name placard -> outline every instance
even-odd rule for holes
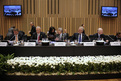
[[[120,42],[110,42],[110,45],[113,46],[120,46],[121,45]]]
[[[36,46],[36,43],[34,42],[24,42],[24,46]]]
[[[64,42],[56,42],[55,41],[54,46],[66,46],[66,43]]]
[[[84,44],[83,42],[84,46],[95,46],[95,43],[93,42],[84,42]]]
[[[0,42],[0,46],[7,46],[8,45],[7,42]]]

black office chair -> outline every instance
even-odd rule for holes
[[[31,40],[31,36],[27,36],[27,40]]]
[[[1,34],[0,36],[0,40],[3,40],[3,36]]]
[[[24,35],[22,39],[23,40],[26,42],[27,42],[27,35]]]
[[[67,38],[71,40],[72,36],[70,36]]]
[[[25,34],[25,32],[21,31],[19,31],[19,34],[23,37]]]
[[[94,36],[93,35],[89,35],[89,40],[92,42],[94,38]]]

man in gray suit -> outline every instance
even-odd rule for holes
[[[68,36],[63,34],[63,29],[62,28],[58,28],[58,34],[56,34],[56,38],[55,41],[64,41],[67,37]]]
[[[14,26],[10,28],[9,27],[8,32],[5,39],[7,40],[11,38],[10,37],[13,33],[14,28],[15,30],[15,26]]]

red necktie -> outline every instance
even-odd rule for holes
[[[40,34],[38,37],[38,42],[40,39]]]

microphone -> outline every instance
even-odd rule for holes
[[[16,36],[13,36],[10,40],[10,42],[13,38],[14,37]]]
[[[88,38],[90,42],[91,42],[91,41],[88,35],[87,36]]]
[[[107,35],[113,42],[115,40],[113,39],[108,35]]]

